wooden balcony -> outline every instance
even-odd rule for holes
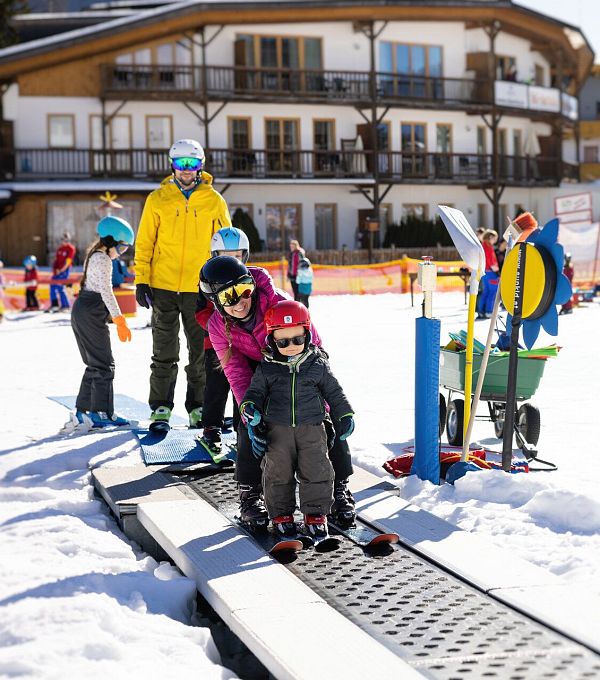
[[[494,180],[494,164],[492,155],[424,153],[379,152],[376,159],[372,151],[328,151],[233,149],[212,149],[207,154],[206,169],[220,181],[237,178],[250,180],[303,179],[329,181],[343,179],[357,181],[373,180],[376,161],[380,181],[386,183],[405,183],[466,185],[475,188],[490,185]],[[160,179],[169,173],[165,152],[145,149],[127,149],[106,151],[86,149],[0,149],[0,179],[5,180],[113,178],[142,179]],[[556,186],[565,177],[576,178],[577,167],[562,162],[556,158],[511,156],[499,156],[497,164],[498,181],[502,184],[517,186]]]
[[[577,117],[577,101],[553,88],[532,88],[528,85],[477,78],[447,78],[379,72],[373,75],[374,84],[368,71],[306,70],[225,66],[135,65],[103,64],[101,68],[101,92],[104,99],[154,100],[283,102],[309,104],[328,104],[364,107],[370,106],[373,95],[378,106],[406,107],[439,109],[441,107],[477,113],[489,111],[494,104],[499,109],[515,115],[527,115],[540,120],[547,120],[562,116],[565,121],[572,123]],[[536,93],[536,98],[530,97],[530,90]],[[551,101],[541,101],[550,96]]]
[[[263,68],[210,66],[205,69],[200,67],[169,65],[130,66],[107,64],[101,66],[103,98],[196,100],[290,102],[368,106],[371,100],[371,78],[368,71],[297,70]],[[375,75],[375,94],[380,105],[431,107],[443,105],[459,109],[471,106],[491,105],[493,96],[493,84],[488,81],[468,79],[437,78],[380,73]]]

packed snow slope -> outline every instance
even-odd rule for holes
[[[1,381],[0,458],[0,677],[61,678],[65,677],[228,678],[236,677],[222,666],[209,631],[194,624],[194,585],[169,564],[158,564],[124,537],[90,487],[89,466],[104,462],[123,466],[140,460],[135,438],[129,431],[64,437],[57,435],[68,411],[46,397],[76,394],[83,369],[67,315],[9,314],[0,326]],[[600,370],[595,332],[600,326],[600,305],[594,303],[560,319],[559,357],[548,361],[540,387],[531,401],[541,409],[540,456],[559,465],[558,472],[508,475],[495,471],[471,473],[454,485],[435,486],[412,478],[396,481],[401,496],[466,530],[476,532],[573,584],[600,591],[600,522],[597,399]],[[410,308],[410,295],[312,297],[311,312],[331,358],[332,367],[355,408],[357,428],[349,441],[355,462],[391,480],[380,466],[411,443],[414,430],[414,321],[421,307]],[[121,345],[112,330],[116,367],[115,392],[146,402],[151,348],[147,310],[131,321],[133,342]],[[466,310],[461,294],[435,294],[434,314],[442,319],[442,341],[449,332],[466,328]],[[474,438],[488,448],[501,450],[490,422],[476,422]],[[175,411],[183,416],[184,384],[179,380]],[[487,322],[476,323],[477,338],[485,341]],[[546,336],[539,339],[539,346],[554,340]]]

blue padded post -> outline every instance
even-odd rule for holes
[[[416,474],[420,479],[429,481],[438,486],[440,479],[439,446],[439,377],[440,333],[441,323],[439,319],[420,317],[416,319],[415,358],[415,454],[410,474]]]

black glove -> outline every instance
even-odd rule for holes
[[[148,284],[138,284],[136,287],[136,300],[139,305],[145,308],[149,309],[153,302],[153,295],[152,290]]]

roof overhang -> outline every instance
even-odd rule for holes
[[[457,1],[429,0],[423,4],[408,0],[275,0],[189,0],[138,13],[134,15],[20,44],[0,50],[0,79],[9,80],[22,73],[107,52],[126,49],[134,45],[191,32],[204,26],[253,23],[400,21],[459,21],[471,26],[486,25],[498,22],[502,30],[527,38],[553,56],[559,48],[564,56],[565,65],[573,70],[579,83],[583,82],[593,63],[594,54],[581,29],[514,4],[509,0],[469,0]]]

